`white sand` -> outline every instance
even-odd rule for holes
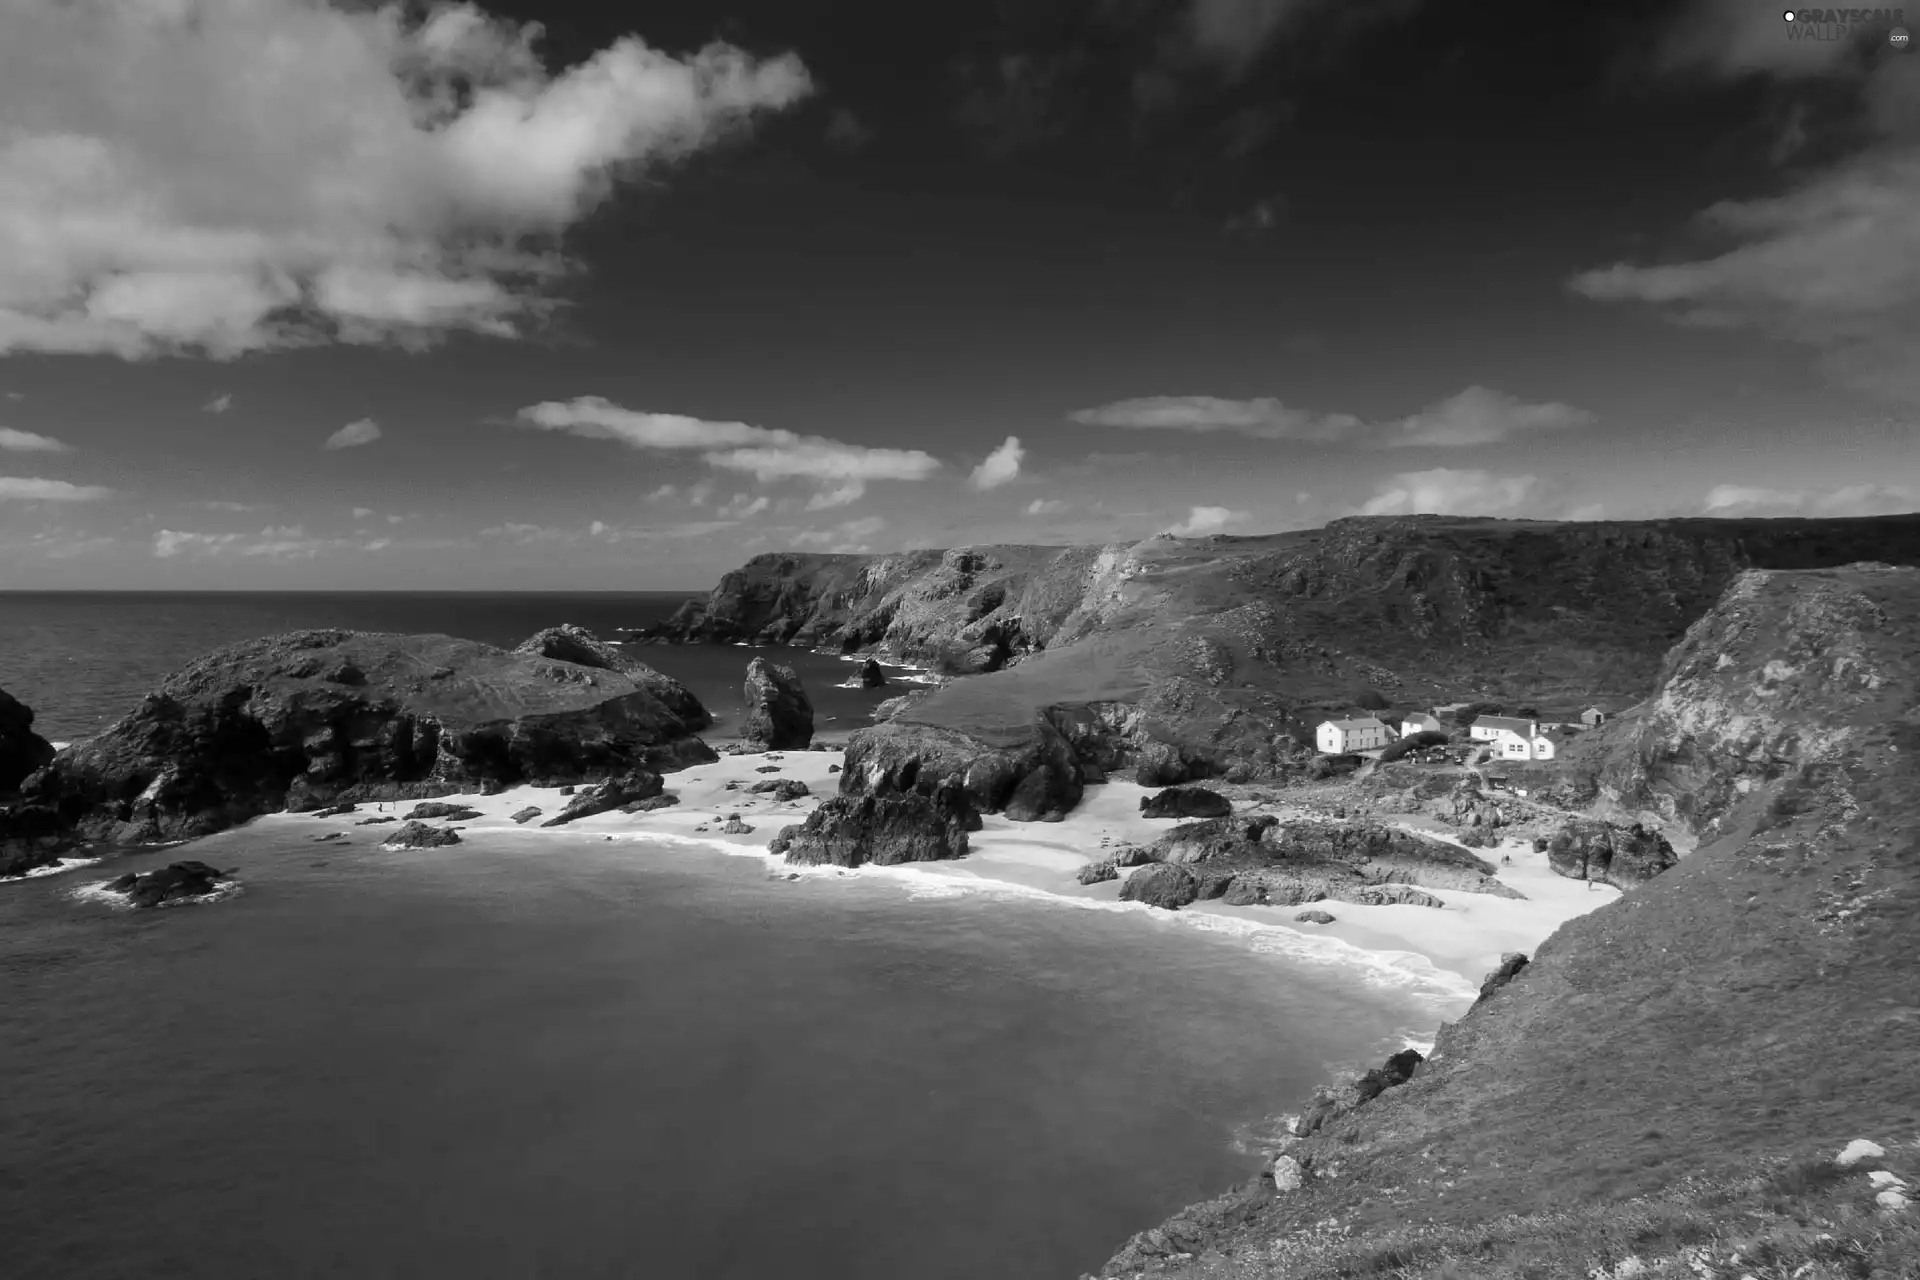
[[[1247,937],[1257,947],[1327,964],[1350,965],[1386,982],[1423,992],[1452,1007],[1470,996],[1504,951],[1532,952],[1560,924],[1619,898],[1619,890],[1561,878],[1522,839],[1474,852],[1495,864],[1510,854],[1514,865],[1499,867],[1499,878],[1527,896],[1522,901],[1460,891],[1427,889],[1446,904],[1443,909],[1406,905],[1366,906],[1336,901],[1314,904],[1337,917],[1330,926],[1295,922],[1299,908],[1231,907],[1217,901],[1198,903],[1172,914],[1119,900],[1120,881],[1083,886],[1074,879],[1080,867],[1127,843],[1149,843],[1179,823],[1139,816],[1139,800],[1153,789],[1118,781],[1088,788],[1081,806],[1059,823],[1015,823],[998,814],[985,816],[964,860],[882,868],[792,867],[765,852],[773,837],[837,791],[839,750],[733,755],[667,776],[667,790],[681,797],[676,806],[634,815],[613,811],[545,830],[538,823],[558,814],[568,801],[554,788],[516,787],[495,796],[461,795],[441,798],[480,810],[481,818],[453,823],[470,838],[664,840],[764,858],[780,874],[877,876],[899,880],[918,896],[946,896],[966,892],[1009,892],[1088,907],[1125,911]],[[319,821],[308,814],[277,814],[258,820],[278,826],[304,824],[316,836],[342,830],[354,844],[378,844],[395,825],[355,826],[367,816],[404,815],[416,801],[361,804],[357,812]],[[784,804],[745,789],[771,777],[805,781],[813,794]],[[1396,817],[1394,823],[1447,840],[1445,826]],[[531,804],[544,812],[523,826],[512,822],[509,815]],[[726,835],[720,827],[735,812],[753,831]],[[1263,805],[1253,810],[1290,816],[1287,806]]]

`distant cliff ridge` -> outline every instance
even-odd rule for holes
[[[749,641],[886,653],[971,677],[935,691],[868,733],[898,740],[924,726],[964,734],[988,745],[1051,758],[1054,735],[1070,739],[1087,777],[1132,768],[1153,784],[1218,775],[1272,776],[1298,765],[1311,723],[1371,693],[1402,709],[1464,699],[1617,707],[1643,699],[1659,677],[1662,656],[1745,569],[1816,569],[1865,560],[1920,564],[1920,515],[1841,520],[1672,520],[1581,524],[1435,516],[1343,519],[1319,529],[1257,537],[1167,538],[1103,547],[984,546],[880,556],[779,554],[757,557],[648,635],[663,641]],[[1055,778],[1049,793],[1071,794],[1072,782]]]

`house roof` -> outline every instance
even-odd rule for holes
[[[1377,718],[1371,717],[1365,718],[1327,721],[1322,724],[1330,724],[1338,729],[1348,732],[1370,728],[1385,730],[1387,726]]]
[[[1522,736],[1530,735],[1534,721],[1512,717],[1484,715],[1477,718],[1474,723],[1476,727],[1483,726],[1493,729],[1506,729]]]
[[[1436,717],[1426,713],[1413,713],[1403,717],[1402,722],[1437,728],[1441,727],[1441,721]]]

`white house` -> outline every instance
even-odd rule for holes
[[[1444,724],[1435,716],[1424,713],[1413,713],[1404,718],[1400,727],[1400,736],[1405,737],[1422,732],[1447,732]]]
[[[1391,740],[1392,732],[1385,723],[1374,717],[1323,722],[1316,728],[1316,746],[1324,754],[1344,754],[1382,748]]]
[[[1603,724],[1606,718],[1605,713],[1596,707],[1589,707],[1580,713],[1580,721],[1586,728],[1594,728]]]
[[[1554,759],[1564,737],[1563,726],[1510,717],[1482,716],[1470,728],[1470,737],[1490,744],[1496,757],[1505,760]]]

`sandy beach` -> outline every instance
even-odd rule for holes
[[[1049,897],[1065,905],[1139,913],[1162,922],[1242,935],[1256,949],[1358,970],[1372,981],[1413,990],[1447,1006],[1471,998],[1482,978],[1508,950],[1530,952],[1560,924],[1617,899],[1619,890],[1562,878],[1522,839],[1477,852],[1498,866],[1502,880],[1526,895],[1523,900],[1435,889],[1446,907],[1320,903],[1337,918],[1330,925],[1297,922],[1297,908],[1237,907],[1206,901],[1173,913],[1119,900],[1120,882],[1080,886],[1076,871],[1122,844],[1151,842],[1178,822],[1140,817],[1139,801],[1150,789],[1119,780],[1088,788],[1081,806],[1060,823],[1019,823],[987,814],[964,860],[893,867],[791,867],[766,849],[781,828],[801,821],[838,787],[841,751],[741,753],[667,776],[667,789],[680,803],[645,813],[608,812],[549,829],[538,826],[568,803],[557,788],[515,787],[499,794],[448,796],[445,801],[467,805],[482,816],[455,824],[467,839],[535,844],[557,840],[645,841],[692,845],[765,860],[771,873],[786,876],[866,876],[895,879],[915,897],[998,892]],[[259,818],[260,825],[309,828],[313,835],[376,845],[392,827],[357,825],[370,817],[403,815],[414,802],[392,802],[329,818],[289,813]],[[803,781],[811,794],[786,802],[748,790],[754,783],[776,778]],[[1444,826],[1402,818],[1399,824],[1445,840],[1450,834]],[[543,813],[525,824],[513,823],[511,815],[533,805]],[[1260,805],[1247,811],[1291,816],[1285,805]],[[728,833],[722,829],[735,814],[751,831]]]

